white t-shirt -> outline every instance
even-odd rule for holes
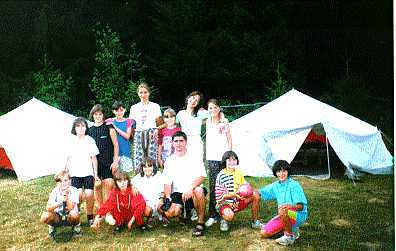
[[[164,166],[164,171],[163,175],[165,184],[172,185],[172,192],[176,192],[183,193],[187,191],[192,187],[193,181],[200,177],[206,177],[206,173],[204,164],[202,160],[198,160],[190,154],[186,153],[183,157],[179,157],[173,154],[165,161]]]
[[[53,204],[58,203],[63,200],[63,196],[64,194],[60,189],[58,186],[54,188],[50,194],[48,201],[49,204]],[[76,210],[78,213],[78,208],[77,206],[79,202],[79,193],[77,188],[70,186],[69,188],[69,192],[68,196],[70,200],[74,203],[74,208],[71,210]],[[59,212],[63,210],[63,204],[62,204],[53,211],[58,212]]]
[[[193,116],[185,110],[180,110],[182,111],[179,111],[176,118],[177,118],[177,122],[179,122],[181,126],[183,132],[185,132],[187,136],[194,135],[200,135],[201,134],[202,120],[207,119],[209,114],[208,111],[204,110],[199,110],[196,117]]]
[[[222,123],[215,124],[211,123],[210,119],[209,118],[206,122],[206,160],[212,160],[221,161],[222,159],[223,154],[228,150],[228,144],[227,137],[226,133],[228,128],[229,127],[228,122],[225,118]]]
[[[152,128],[156,128],[156,118],[161,117],[161,112],[160,107],[157,103],[151,102],[150,102],[146,105],[144,105],[140,102],[136,104],[131,106],[130,111],[129,118],[135,119],[136,123],[136,131],[143,131]]]
[[[143,176],[143,177],[139,174],[136,175],[131,181],[131,182],[138,190],[141,193],[145,200],[147,205],[154,209],[157,207],[161,194],[164,190],[164,183],[163,178],[161,172],[158,171],[154,176],[149,177]]]
[[[70,177],[79,177],[94,176],[92,161],[91,157],[99,154],[99,151],[93,138],[87,135],[82,138],[72,135],[69,144],[68,148],[69,166],[69,171]]]

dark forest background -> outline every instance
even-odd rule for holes
[[[34,96],[73,114],[86,116],[94,103],[101,102],[107,105],[118,98],[129,105],[138,101],[135,92],[136,84],[143,79],[155,88],[151,100],[163,106],[169,105],[178,110],[182,108],[186,94],[194,90],[201,90],[207,98],[218,98],[224,104],[240,104],[270,101],[284,91],[294,88],[323,101],[372,124],[377,126],[393,140],[393,50],[392,1],[266,1],[176,0],[172,1],[140,0],[133,1],[82,0],[78,1],[0,1],[0,114],[6,113]]]

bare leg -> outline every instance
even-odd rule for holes
[[[86,202],[86,210],[87,215],[93,215],[94,199],[94,197],[93,190],[89,189],[85,189],[84,194],[85,192]]]
[[[192,196],[195,209],[197,210],[198,218],[198,223],[204,223],[205,211],[206,202],[203,189],[200,187],[196,187],[193,192],[193,196]]]

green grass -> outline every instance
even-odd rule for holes
[[[5,177],[0,177],[0,250],[13,249],[21,250],[34,249],[69,249],[74,250],[97,249],[101,250],[108,249],[116,250],[131,249],[179,250],[183,249],[216,250],[238,249],[245,250],[280,250],[287,249],[274,244],[273,239],[263,239],[259,237],[258,231],[250,229],[250,210],[239,213],[227,233],[220,232],[217,224],[208,230],[202,238],[191,238],[191,230],[194,225],[182,226],[172,222],[168,228],[164,228],[158,225],[154,229],[143,232],[135,229],[130,233],[114,234],[111,227],[103,223],[99,233],[92,232],[86,225],[86,218],[83,211],[83,236],[79,238],[73,238],[69,243],[58,243],[47,238],[47,227],[39,222],[40,213],[44,210],[49,193],[54,185],[51,177],[46,177],[23,183],[18,182],[15,178]],[[304,188],[309,204],[309,219],[300,229],[302,236],[293,246],[286,248],[292,250],[394,250],[394,181],[393,176],[365,176],[355,186],[352,181],[344,179],[333,179],[325,181],[318,181],[306,178],[297,177]],[[272,217],[276,206],[274,202],[261,202],[260,217],[266,221]],[[256,187],[260,187],[273,181],[273,178],[252,178],[247,179]]]

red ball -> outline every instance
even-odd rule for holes
[[[240,196],[245,197],[249,197],[253,195],[253,189],[251,185],[247,183],[245,184],[243,184],[239,187],[237,192]]]

